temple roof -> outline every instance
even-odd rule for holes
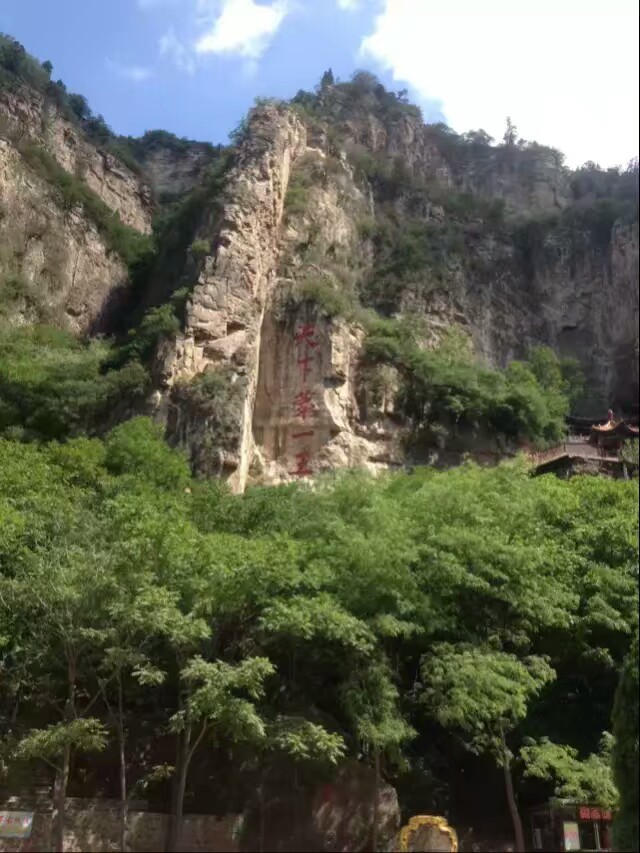
[[[600,425],[592,425],[591,430],[597,434],[606,435],[617,435],[632,438],[636,438],[639,436],[640,432],[639,428],[631,426],[623,421],[608,421],[607,423]]]

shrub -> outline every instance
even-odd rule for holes
[[[116,404],[125,399],[136,401],[147,391],[149,377],[138,361],[114,370],[104,370],[103,366],[110,353],[110,347],[105,342],[94,342],[88,345],[80,343],[67,333],[45,326],[30,326],[11,329],[0,327],[0,433],[20,431],[23,438],[60,439],[101,428]]]
[[[22,275],[18,273],[8,273],[0,278],[0,317],[9,313],[18,306],[30,307],[33,302],[33,290],[29,281]]]
[[[210,253],[211,249],[209,241],[202,239],[198,239],[193,242],[189,248],[191,252],[195,258],[200,259],[204,257]]]
[[[371,363],[387,363],[397,367],[404,379],[398,402],[400,408],[418,430],[434,423],[453,425],[483,426],[513,439],[527,439],[540,443],[557,442],[564,433],[564,419],[568,413],[568,399],[557,357],[548,348],[539,348],[531,354],[531,362],[512,362],[505,371],[489,370],[472,362],[468,346],[459,336],[448,337],[437,349],[427,350],[419,346],[419,327],[406,321],[379,320],[370,325],[364,351],[365,360]],[[542,375],[542,363],[547,367],[547,375]],[[551,374],[551,367],[558,369]]]
[[[106,468],[115,475],[131,474],[142,478],[153,485],[171,489],[176,488],[190,479],[190,471],[186,459],[180,452],[173,450],[165,443],[162,428],[145,417],[136,417],[111,430],[105,441],[106,457]]]
[[[122,366],[131,361],[136,360],[146,364],[150,361],[161,338],[174,336],[180,330],[180,322],[176,316],[173,304],[165,304],[150,309],[145,313],[139,325],[128,332],[128,340],[115,350],[112,359],[108,362],[109,366]]]
[[[228,365],[208,370],[192,379],[178,382],[173,389],[172,396],[175,403],[183,413],[182,422],[187,423],[193,418],[198,425],[197,436],[192,448],[195,453],[194,458],[200,454],[206,456],[205,469],[209,470],[217,451],[224,448],[235,451],[240,433],[244,393],[246,380],[238,377]],[[178,430],[177,439],[181,440],[185,436],[180,435]]]

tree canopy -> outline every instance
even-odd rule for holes
[[[554,790],[575,791],[578,765],[591,769],[610,716],[617,677],[637,624],[636,484],[597,478],[531,478],[520,460],[487,471],[470,464],[445,472],[424,470],[374,479],[354,472],[320,479],[311,487],[255,488],[242,497],[231,496],[220,483],[194,480],[181,453],[169,449],[152,423],[143,418],[123,423],[102,440],[83,437],[44,444],[0,440],[0,628],[3,675],[0,712],[4,759],[10,779],[23,778],[24,768],[41,761],[59,778],[71,767],[63,794],[76,791],[81,770],[84,788],[117,792],[118,743],[123,743],[125,791],[142,786],[160,808],[169,808],[179,790],[197,809],[203,778],[229,773],[229,751],[242,765],[226,795],[250,799],[258,778],[283,780],[270,767],[305,766],[314,780],[349,756],[378,761],[386,777],[401,783],[405,774],[438,775],[437,751],[458,742],[510,765],[515,790],[525,803],[529,784],[516,760],[522,746],[527,772]]]

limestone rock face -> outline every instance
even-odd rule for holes
[[[253,417],[253,434],[256,451],[252,475],[261,482],[274,483],[306,477],[324,470],[349,467],[364,468],[373,471],[401,463],[396,440],[400,427],[389,418],[369,421],[357,400],[360,353],[363,336],[362,330],[345,322],[323,317],[308,303],[280,320],[268,313],[263,324],[258,385]]]
[[[432,126],[425,125],[416,117],[405,115],[387,126],[375,115],[368,114],[343,122],[340,131],[355,143],[371,151],[384,153],[399,160],[418,177],[434,180],[444,187],[473,193],[488,199],[503,199],[508,207],[515,211],[551,211],[564,207],[569,201],[569,188],[567,178],[558,159],[547,150],[534,147],[525,152],[519,151],[517,157],[510,158],[507,152],[492,148],[488,153],[488,157],[477,162],[472,161],[458,162],[443,150],[441,138]]]
[[[20,289],[15,302],[15,322],[32,322],[40,318],[78,334],[105,332],[109,316],[126,284],[128,271],[118,257],[108,251],[94,224],[78,209],[66,212],[60,208],[47,183],[31,171],[16,149],[0,138],[0,280],[14,282]],[[33,310],[37,304],[39,315],[34,317]]]
[[[178,380],[185,380],[224,364],[230,366],[234,375],[246,379],[237,426],[237,454],[225,462],[232,486],[241,491],[245,486],[253,453],[252,420],[258,377],[258,367],[262,323],[268,298],[276,280],[279,251],[279,228],[282,220],[285,195],[292,163],[306,149],[305,129],[295,117],[275,108],[268,108],[255,116],[248,139],[242,147],[230,179],[221,223],[216,234],[198,233],[199,238],[216,239],[216,254],[207,257],[189,303],[184,331],[162,367],[165,388],[170,392]]]
[[[372,246],[360,228],[377,213],[373,195],[344,156],[329,156],[321,133],[309,135],[294,113],[272,105],[255,111],[231,174],[221,213],[204,216],[194,239],[206,240],[212,249],[201,264],[187,308],[183,333],[160,349],[157,370],[161,379],[156,411],[167,423],[170,437],[188,448],[195,468],[205,474],[223,474],[239,492],[252,482],[276,483],[309,476],[330,468],[360,467],[375,471],[403,464],[402,444],[408,428],[393,410],[399,378],[391,368],[371,368],[362,363],[363,329],[353,320],[340,319],[345,299],[373,266]],[[461,329],[472,342],[476,356],[497,368],[525,355],[529,346],[544,343],[580,361],[593,392],[591,406],[603,408],[613,400],[630,400],[637,385],[638,226],[617,227],[607,247],[593,245],[586,234],[577,246],[552,229],[536,252],[525,258],[513,241],[481,229],[466,248],[477,260],[473,269],[451,258],[443,286],[405,292],[399,311],[426,319],[425,346],[436,345],[449,328]],[[411,168],[450,186],[460,186],[460,175],[448,166],[429,131],[407,120],[388,130],[374,117],[345,126],[353,143],[405,157]],[[562,180],[552,178],[556,164],[546,163],[530,183],[495,166],[491,180],[484,176],[486,194],[508,196],[512,205],[535,205],[542,209],[564,204]],[[222,372],[234,390],[224,427],[195,391],[207,376]],[[306,195],[301,209],[284,208],[291,173]],[[434,202],[423,214],[441,223],[446,212]],[[396,215],[404,215],[400,199]]]
[[[195,143],[185,143],[184,147],[179,149],[159,143],[151,147],[140,160],[155,195],[159,198],[181,196],[199,185],[208,165],[212,162],[214,155],[212,147],[208,145]]]
[[[563,356],[575,358],[581,365],[590,394],[587,414],[608,408],[612,403],[627,408],[637,401],[638,375],[638,223],[616,226],[606,247],[594,247],[586,238],[578,251],[552,233],[526,269],[512,246],[487,245],[489,276],[476,278],[461,274],[455,288],[439,297],[441,311],[448,305],[450,322],[458,307],[465,317],[474,342],[474,350],[490,364],[504,367],[510,359],[522,357],[531,346],[544,343]]]
[[[43,95],[27,87],[23,87],[15,91],[0,90],[0,135],[19,143],[34,142],[43,146],[66,171],[79,177],[101,198],[104,203],[119,215],[123,223],[145,234],[151,232],[151,193],[145,183],[113,156],[99,150],[87,141],[79,128],[62,116],[54,104],[46,100]]]

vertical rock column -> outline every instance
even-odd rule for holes
[[[234,491],[244,491],[253,452],[252,422],[258,375],[261,329],[267,300],[276,280],[279,238],[285,196],[292,164],[306,146],[306,130],[291,112],[269,106],[254,111],[236,163],[230,175],[220,228],[217,235],[201,233],[196,236],[215,240],[215,251],[206,260],[188,307],[185,328],[164,360],[164,375],[169,391],[176,382],[188,380],[210,369],[226,367],[232,382],[240,381],[242,397],[232,451],[225,449],[222,466]],[[185,433],[197,441],[198,423],[193,423]]]

